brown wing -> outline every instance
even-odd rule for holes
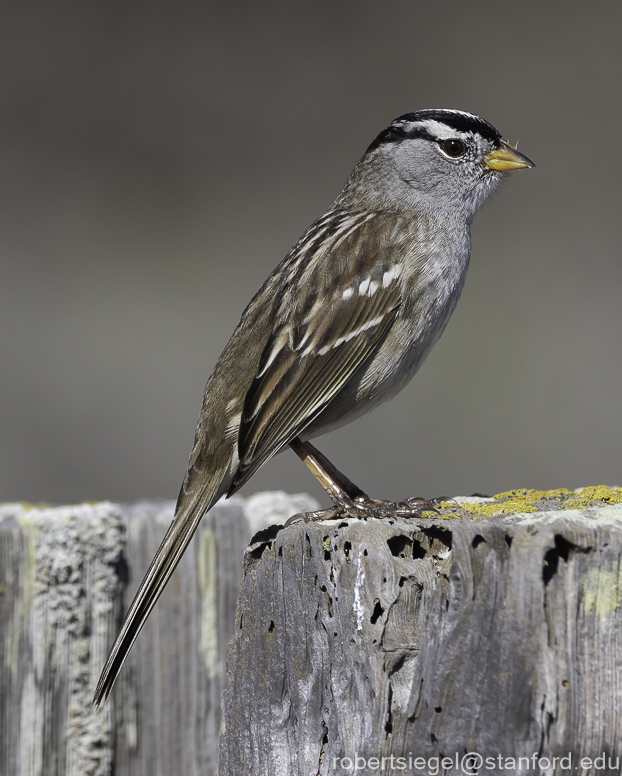
[[[314,420],[368,359],[374,354],[391,327],[400,306],[394,246],[384,245],[373,215],[349,215],[324,246],[316,236],[313,248],[314,261],[305,264],[304,244],[283,274],[289,286],[287,299],[296,301],[288,311],[282,301],[275,316],[276,324],[263,352],[253,381],[246,395],[239,433],[238,451],[240,463],[228,495],[238,490],[258,468]]]

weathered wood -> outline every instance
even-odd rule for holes
[[[173,516],[173,503],[147,503],[126,507],[105,503],[43,509],[8,503],[0,508],[0,774],[31,776],[127,776],[215,775],[221,720],[220,699],[225,680],[224,663],[227,645],[234,628],[236,598],[242,575],[243,552],[255,530],[302,510],[318,508],[313,499],[275,494],[258,494],[248,499],[235,499],[216,506],[202,521],[198,534],[132,650],[110,701],[97,710],[91,704],[95,684],[125,611]]]
[[[116,569],[122,550],[122,522],[118,507],[104,503],[52,509],[25,508],[19,505],[5,505],[0,508],[0,623],[1,627],[0,650],[0,716],[1,766],[3,774],[91,774],[101,776],[110,773],[112,758],[112,735],[113,723],[111,706],[97,711],[91,706],[92,680],[106,656],[106,646],[114,635],[115,599],[120,600],[121,589]]]
[[[565,773],[569,755],[573,773],[618,773],[622,746],[622,505],[565,511],[542,511],[489,518],[338,522],[295,525],[287,530],[267,532],[246,551],[235,631],[228,658],[229,683],[223,697],[226,730],[221,738],[220,776],[299,776],[379,772],[384,757],[384,773],[460,773],[460,760],[468,751],[493,760],[479,773]],[[436,769],[441,757],[452,758],[452,767]],[[580,759],[603,757],[591,767]]]

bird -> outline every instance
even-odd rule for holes
[[[312,438],[350,422],[391,399],[410,381],[444,330],[460,296],[469,266],[472,220],[506,173],[536,165],[507,141],[491,123],[470,112],[450,109],[424,109],[400,116],[378,134],[354,168],[334,203],[306,230],[249,303],[206,384],[189,463],[170,526],[134,598],[99,679],[93,702],[99,706],[108,696],[129,651],[187,547],[203,516],[220,498],[234,495],[266,461],[288,446],[307,464],[331,499],[332,507],[292,519],[321,520],[342,515],[357,517],[415,517],[438,502],[414,497],[395,503],[372,498],[339,471],[311,442]]]

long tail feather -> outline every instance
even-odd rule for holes
[[[140,586],[128,611],[122,627],[114,643],[100,677],[94,696],[94,702],[97,706],[106,700],[132,646],[185,551],[203,516],[219,498],[221,494],[221,487],[216,494],[212,488],[205,487],[192,498],[182,498],[178,504],[177,512]]]

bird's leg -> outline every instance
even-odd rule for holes
[[[360,488],[342,473],[314,446],[309,442],[303,442],[297,437],[290,442],[290,447],[309,468],[332,499],[334,494],[343,495],[351,499],[367,495]]]
[[[360,518],[375,517],[407,517],[420,516],[423,510],[435,510],[441,499],[428,500],[421,498],[411,498],[398,502],[391,502],[372,498],[342,473],[316,448],[309,441],[303,442],[297,437],[288,443],[292,449],[311,471],[327,493],[333,503],[333,507],[325,510],[294,515],[286,522],[286,526],[301,518],[307,521],[325,520],[347,515]]]
[[[319,451],[307,442],[303,442],[296,437],[288,443],[298,457],[306,464],[330,498],[334,506],[328,509],[305,513],[299,513],[289,518],[285,525],[286,526],[300,519],[311,521],[331,519],[348,513],[345,506],[352,498],[360,493],[364,495],[361,490],[337,470],[330,463]]]

